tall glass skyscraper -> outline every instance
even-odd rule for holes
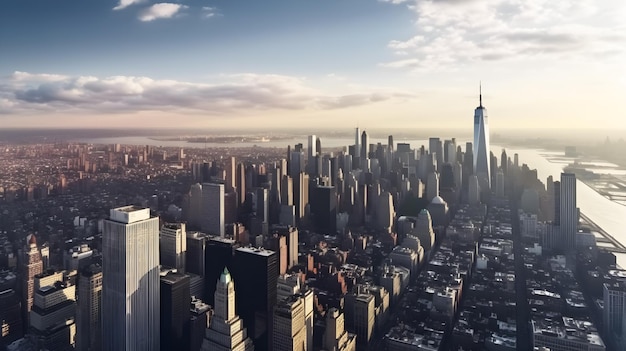
[[[473,170],[478,179],[482,191],[488,191],[491,187],[490,154],[490,147],[487,111],[482,105],[482,93],[480,90],[479,101],[479,106],[475,109],[474,118],[474,140],[473,147],[474,151],[473,158]]]
[[[160,312],[159,237],[159,217],[150,217],[150,209],[133,206],[127,206],[110,210],[110,219],[104,221],[103,244],[102,334],[103,350],[147,351],[160,349]]]

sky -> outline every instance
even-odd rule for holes
[[[626,1],[620,0],[251,0],[191,0],[164,2],[145,0],[1,0],[0,5],[0,127],[113,128],[187,128],[212,129],[297,127],[302,128],[440,128],[471,129],[480,83],[492,130],[524,128],[626,129]]]

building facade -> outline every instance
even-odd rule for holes
[[[160,320],[159,257],[159,218],[150,216],[149,209],[132,206],[110,209],[110,219],[104,221],[103,242],[103,282],[102,301],[103,315],[102,319],[103,339],[103,349],[132,351],[147,350],[160,350],[159,325]]]

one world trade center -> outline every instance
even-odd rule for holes
[[[491,187],[490,158],[490,151],[489,132],[487,111],[482,104],[482,92],[480,88],[479,95],[480,105],[475,109],[474,118],[474,158],[473,166],[474,174],[477,176],[481,190],[481,192],[489,191]]]

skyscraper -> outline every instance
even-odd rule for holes
[[[355,132],[355,138],[354,153],[354,157],[360,157],[361,149],[361,144],[360,140],[361,136],[360,128],[358,127],[356,127]]]
[[[235,250],[235,255],[233,263],[234,277],[238,283],[237,303],[240,307],[241,316],[253,339],[257,350],[268,350],[271,346],[272,325],[271,320],[273,309],[277,299],[278,259],[276,252],[266,250],[246,247]]]
[[[22,285],[23,306],[25,318],[24,321],[27,323],[29,314],[33,305],[35,289],[34,277],[43,272],[43,264],[40,253],[38,249],[35,235],[31,234],[29,238],[27,238],[27,244],[24,249],[24,258],[22,268],[22,279],[23,287]]]
[[[489,131],[487,111],[482,104],[482,94],[480,91],[479,106],[475,109],[474,118],[474,141],[473,146],[474,150],[473,167],[474,174],[478,177],[480,187],[482,191],[488,191],[491,187],[490,153]]]
[[[204,183],[202,186],[203,191],[202,192],[203,199],[202,204],[202,215],[203,219],[202,224],[202,230],[210,234],[217,235],[221,237],[225,237],[225,199],[224,184],[210,183]]]
[[[611,283],[605,283],[603,286],[603,302],[604,300],[603,316],[604,326],[609,338],[614,344],[615,350],[622,350],[626,348],[626,282],[622,281],[618,281]]]
[[[186,227],[186,223],[165,223],[161,228],[159,241],[160,255],[160,264],[167,267],[176,268],[179,272],[184,273],[185,271],[186,255],[186,241],[187,243]]]
[[[307,173],[313,177],[317,172],[317,164],[316,160],[317,152],[317,140],[316,135],[308,135],[308,148],[307,169]]]
[[[433,171],[429,173],[427,178],[426,189],[427,198],[430,202],[434,198],[438,196],[439,196],[439,175],[438,173]]]
[[[360,154],[361,160],[364,160],[368,158],[369,148],[369,139],[368,135],[366,131],[363,131],[361,135],[361,147]],[[363,168],[362,165],[361,163],[361,168]]]
[[[569,173],[561,173],[560,192],[560,230],[561,242],[564,250],[574,250],[576,245],[575,240],[578,223],[578,214],[576,200],[576,178],[575,174]]]
[[[77,350],[88,351],[97,351],[102,349],[102,341],[101,336],[102,330],[101,325],[102,307],[101,309],[102,281],[102,266],[99,264],[92,264],[81,270],[79,278],[79,286],[78,299],[79,301],[77,315],[77,335],[76,346]]]
[[[103,242],[103,279],[102,302],[103,314],[102,321],[103,350],[160,350],[159,327],[160,316],[159,311],[160,296],[159,283],[159,217],[150,217],[150,209],[133,206],[127,206],[110,210],[110,218],[104,221]]]
[[[52,285],[43,286],[37,290],[34,296],[34,304],[30,314],[30,335],[36,339],[40,345],[45,345],[46,349],[51,350],[64,350],[73,349],[75,345],[76,327],[75,323],[76,305],[76,300],[75,285],[73,285],[66,279],[63,281],[57,281]]]
[[[296,295],[292,295],[277,304],[274,311],[272,343],[274,351],[305,351],[307,347],[306,338],[307,331],[305,327],[305,306],[304,299]]]
[[[205,333],[205,338],[202,345],[202,350],[209,351],[254,351],[254,346],[252,341],[247,334],[247,329],[243,327],[243,323],[239,316],[235,314],[235,306],[236,300],[234,282],[227,268],[225,268],[216,284],[214,297],[215,303],[215,310],[209,326]]]
[[[187,349],[189,345],[189,341],[187,335],[189,325],[191,296],[190,293],[190,281],[189,276],[178,272],[166,271],[160,278],[160,334],[161,346],[164,350]]]
[[[344,328],[344,314],[334,307],[328,310],[326,314],[326,328],[323,337],[323,345],[325,350],[332,351],[352,351],[356,350],[356,335],[347,333]]]

